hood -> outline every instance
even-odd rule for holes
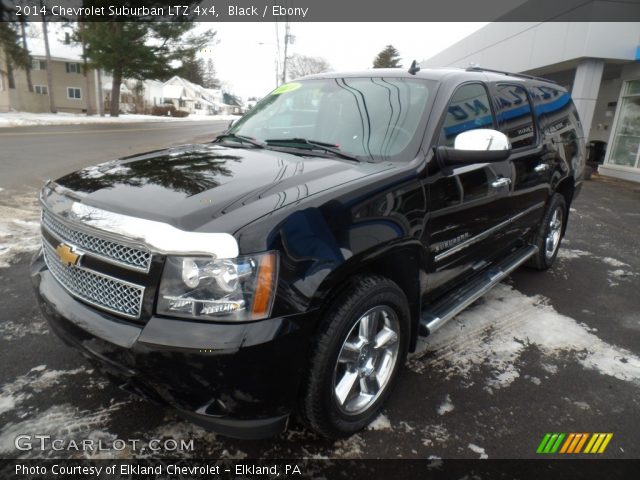
[[[294,202],[298,202],[323,191],[394,167],[391,163],[375,164],[312,156],[300,156],[274,150],[226,147],[216,144],[183,146],[149,153],[88,167],[58,179],[56,183],[75,192],[85,204],[123,214],[164,222],[186,231],[215,231],[217,218],[234,216],[233,228],[239,228],[256,219]],[[230,226],[225,222],[228,234]]]

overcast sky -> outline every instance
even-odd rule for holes
[[[295,43],[289,46],[289,52],[326,58],[334,71],[370,69],[374,58],[388,43],[394,45],[401,54],[403,66],[408,67],[414,59],[420,61],[428,58],[482,27],[486,23],[290,23],[291,34],[295,36]],[[276,24],[264,22],[238,23],[233,22],[212,24],[203,22],[198,29],[214,28],[217,32],[218,43],[203,53],[203,58],[213,58],[219,78],[228,84],[231,90],[245,99],[251,96],[263,96],[275,87],[276,31]],[[277,23],[282,58],[284,23]]]
[[[289,54],[297,53],[309,56],[323,57],[335,71],[371,69],[374,57],[387,45],[392,44],[400,52],[403,67],[408,68],[414,58],[419,62],[432,56],[484,26],[486,23],[305,23],[290,23],[291,34],[295,36],[295,43],[289,46]],[[252,96],[262,97],[276,87],[276,38],[280,39],[280,61],[283,59],[285,23],[263,22],[224,22],[218,23],[200,22],[194,32],[200,32],[210,29],[216,30],[215,42],[200,54],[205,59],[210,58],[214,60],[218,75],[229,91],[247,99]],[[51,27],[51,37],[58,40],[52,47],[52,54],[67,57],[74,57],[72,50],[79,56],[81,51],[78,45],[66,46],[61,43],[64,38],[64,32],[71,30],[59,24]],[[33,23],[29,33],[36,38],[41,38],[41,25]],[[43,54],[38,49],[36,43],[32,41],[30,46],[38,54]],[[276,28],[280,36],[276,37]]]

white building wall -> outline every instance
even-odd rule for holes
[[[440,53],[422,62],[423,67],[468,67],[471,63],[485,67],[518,72],[527,71],[586,57],[622,60],[635,60],[636,48],[640,43],[640,22],[603,23],[585,22],[560,22],[544,23],[522,22],[491,23]]]

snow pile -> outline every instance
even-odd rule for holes
[[[11,196],[3,190],[0,194],[0,268],[9,266],[12,258],[17,254],[36,250],[40,244],[39,223],[39,209],[35,193]]]
[[[485,449],[474,444],[470,443],[469,445],[468,443],[468,448],[474,452],[480,455],[479,458],[482,459],[488,459],[488,455],[485,453]]]
[[[437,410],[439,415],[444,415],[454,410],[454,406],[451,400],[450,395],[447,394],[443,403],[439,406]]]
[[[508,285],[500,284],[487,294],[480,303],[466,310],[436,333],[422,342],[418,351],[409,361],[409,368],[421,373],[427,365],[436,366],[447,376],[461,376],[467,378],[482,367],[490,369],[490,376],[485,384],[489,390],[507,387],[520,375],[519,358],[529,346],[536,346],[543,354],[554,357],[569,353],[579,353],[575,359],[586,368],[623,380],[636,382],[640,381],[640,358],[626,349],[609,344],[597,337],[591,329],[555,311],[542,296],[528,297]]]
[[[367,428],[369,430],[374,430],[378,431],[383,430],[392,430],[391,424],[387,416],[380,414],[377,418],[370,423]]]
[[[228,121],[240,118],[238,115],[191,115],[182,118],[133,114],[124,114],[118,117],[101,116],[87,116],[86,114],[60,113],[56,114],[48,113],[14,112],[8,113],[0,113],[0,127],[36,126],[39,125],[66,125],[89,124],[98,124],[158,122],[221,121]]]

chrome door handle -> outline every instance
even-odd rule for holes
[[[500,177],[492,182],[491,185],[494,188],[498,188],[506,186],[508,186],[511,184],[511,180],[508,178],[504,177]]]
[[[535,172],[540,173],[546,171],[550,168],[548,164],[544,163],[540,164],[538,164],[534,169]]]

